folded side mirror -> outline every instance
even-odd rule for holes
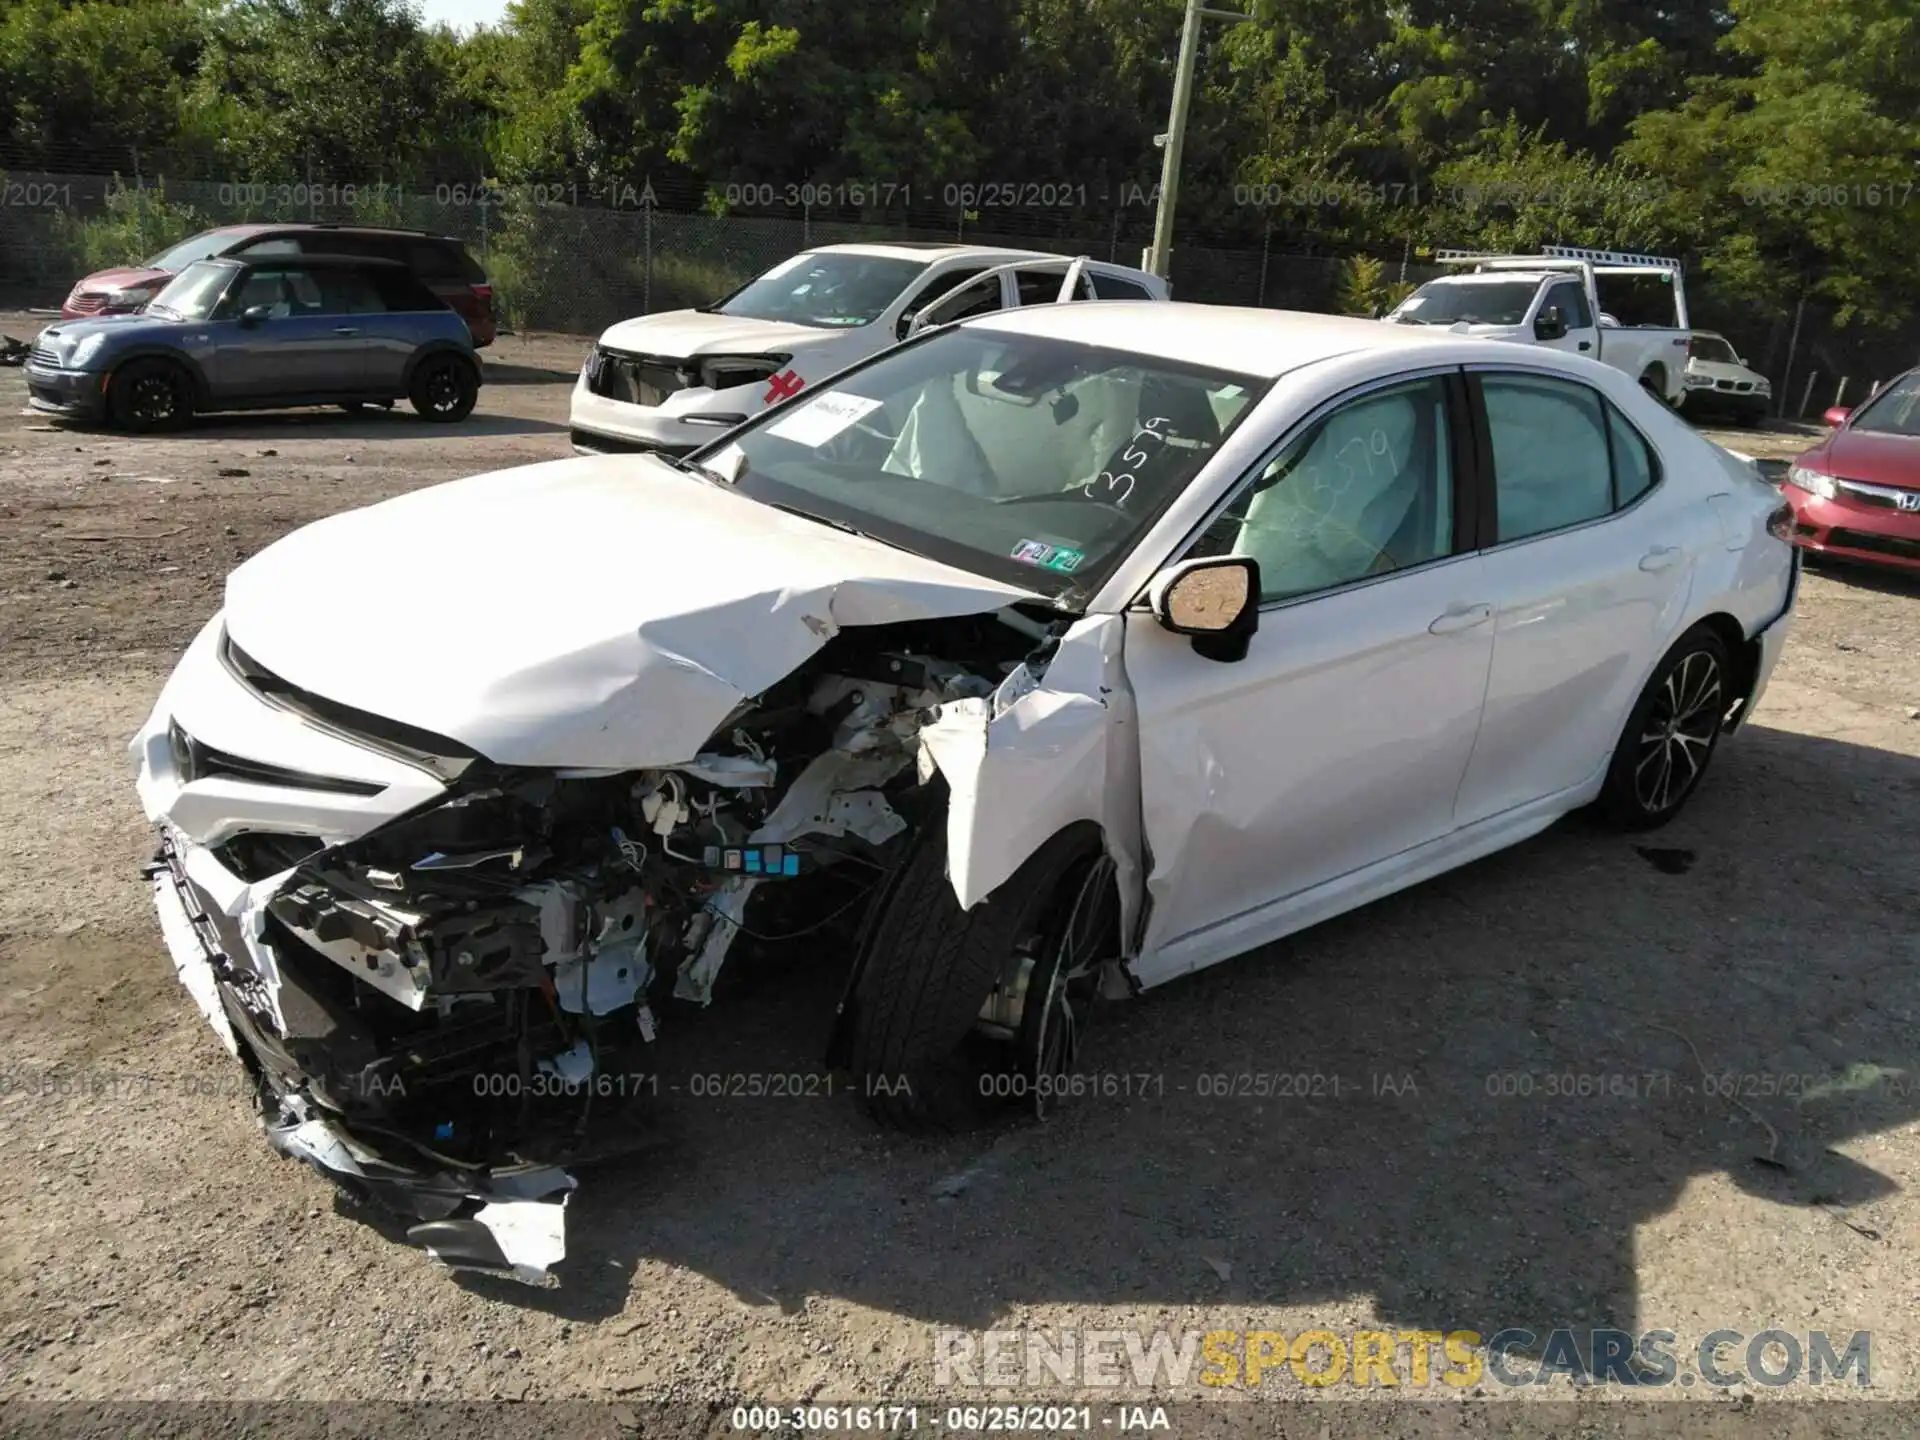
[[[254,305],[243,311],[240,317],[243,324],[251,326],[259,324],[271,318],[271,307],[267,305]]]
[[[1258,561],[1250,557],[1228,556],[1185,560],[1159,573],[1148,589],[1148,604],[1157,622],[1169,632],[1191,637],[1194,650],[1203,657],[1224,662],[1243,660],[1258,624],[1260,581]]]
[[[1823,417],[1824,423],[1831,427],[1838,428],[1844,426],[1851,413],[1851,407],[1839,406],[1834,406],[1825,411]]]
[[[1557,306],[1548,306],[1539,313],[1534,322],[1534,332],[1537,338],[1543,340],[1556,340],[1565,336],[1567,332],[1567,326],[1560,310]]]

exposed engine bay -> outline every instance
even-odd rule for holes
[[[476,758],[434,799],[346,843],[250,830],[212,846],[222,866],[249,885],[249,934],[190,880],[178,838],[166,835],[153,875],[164,927],[179,930],[176,901],[211,964],[218,991],[195,999],[259,1079],[264,1119],[274,1144],[410,1220],[410,1235],[446,1263],[546,1283],[561,1247],[558,1211],[574,1181],[561,1167],[594,1154],[593,1126],[633,1096],[617,1079],[640,1069],[675,1000],[704,1004],[736,943],[796,941],[842,923],[851,930],[936,806],[935,772],[918,737],[942,705],[1029,693],[1069,622],[1038,605],[980,615],[839,630],[796,672],[737,708],[690,761],[666,768],[612,772],[515,769]]]

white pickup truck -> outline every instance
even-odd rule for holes
[[[1434,257],[1441,264],[1463,266],[1463,271],[1422,284],[1383,319],[1394,323],[1439,325],[1465,333],[1582,353],[1629,374],[1672,407],[1684,398],[1690,328],[1680,261],[1671,258],[1550,245],[1538,256],[1499,255],[1443,250]],[[1654,276],[1670,293],[1674,324],[1622,326],[1603,310],[1597,277]]]

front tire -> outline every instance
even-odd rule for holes
[[[429,355],[419,363],[410,381],[408,399],[413,408],[424,419],[439,423],[455,423],[466,418],[476,406],[479,387],[479,376],[472,364],[459,355]]]
[[[969,911],[961,911],[948,880],[944,814],[936,811],[875,915],[850,1013],[847,1058],[870,1113],[887,1127],[912,1132],[951,1132],[971,1128],[1017,1100],[1043,1115],[1073,1066],[1102,963],[1118,954],[1117,908],[1110,864],[1091,831],[1066,831],[1038,849],[1012,877]]]
[[[1703,778],[1722,732],[1724,719],[1736,699],[1726,646],[1712,628],[1699,626],[1687,632],[1665,656],[1635,704],[1616,749],[1596,809],[1600,817],[1622,830],[1646,830],[1662,826],[1675,817]]]
[[[180,367],[162,359],[136,359],[113,373],[109,386],[108,414],[115,427],[136,432],[151,432],[178,428],[186,423],[193,410],[192,382]]]

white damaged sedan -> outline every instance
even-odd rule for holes
[[[1358,320],[1212,307],[1091,302],[1013,311],[931,331],[777,407],[691,458],[601,456],[520,468],[419,491],[302,528],[240,566],[134,742],[143,807],[161,832],[152,890],[177,972],[219,1037],[256,1078],[272,1142],[408,1219],[411,1237],[447,1264],[549,1281],[585,1136],[682,1003],[706,1004],[730,951],[849,928],[851,972],[826,1055],[889,1123],[951,1126],[1008,1094],[1037,1098],[1070,1066],[1089,1002],[1158,985],[1529,837],[1580,806],[1632,828],[1669,820],[1760,696],[1783,643],[1797,576],[1785,508],[1749,466],[1700,438],[1618,372],[1572,355]]]

